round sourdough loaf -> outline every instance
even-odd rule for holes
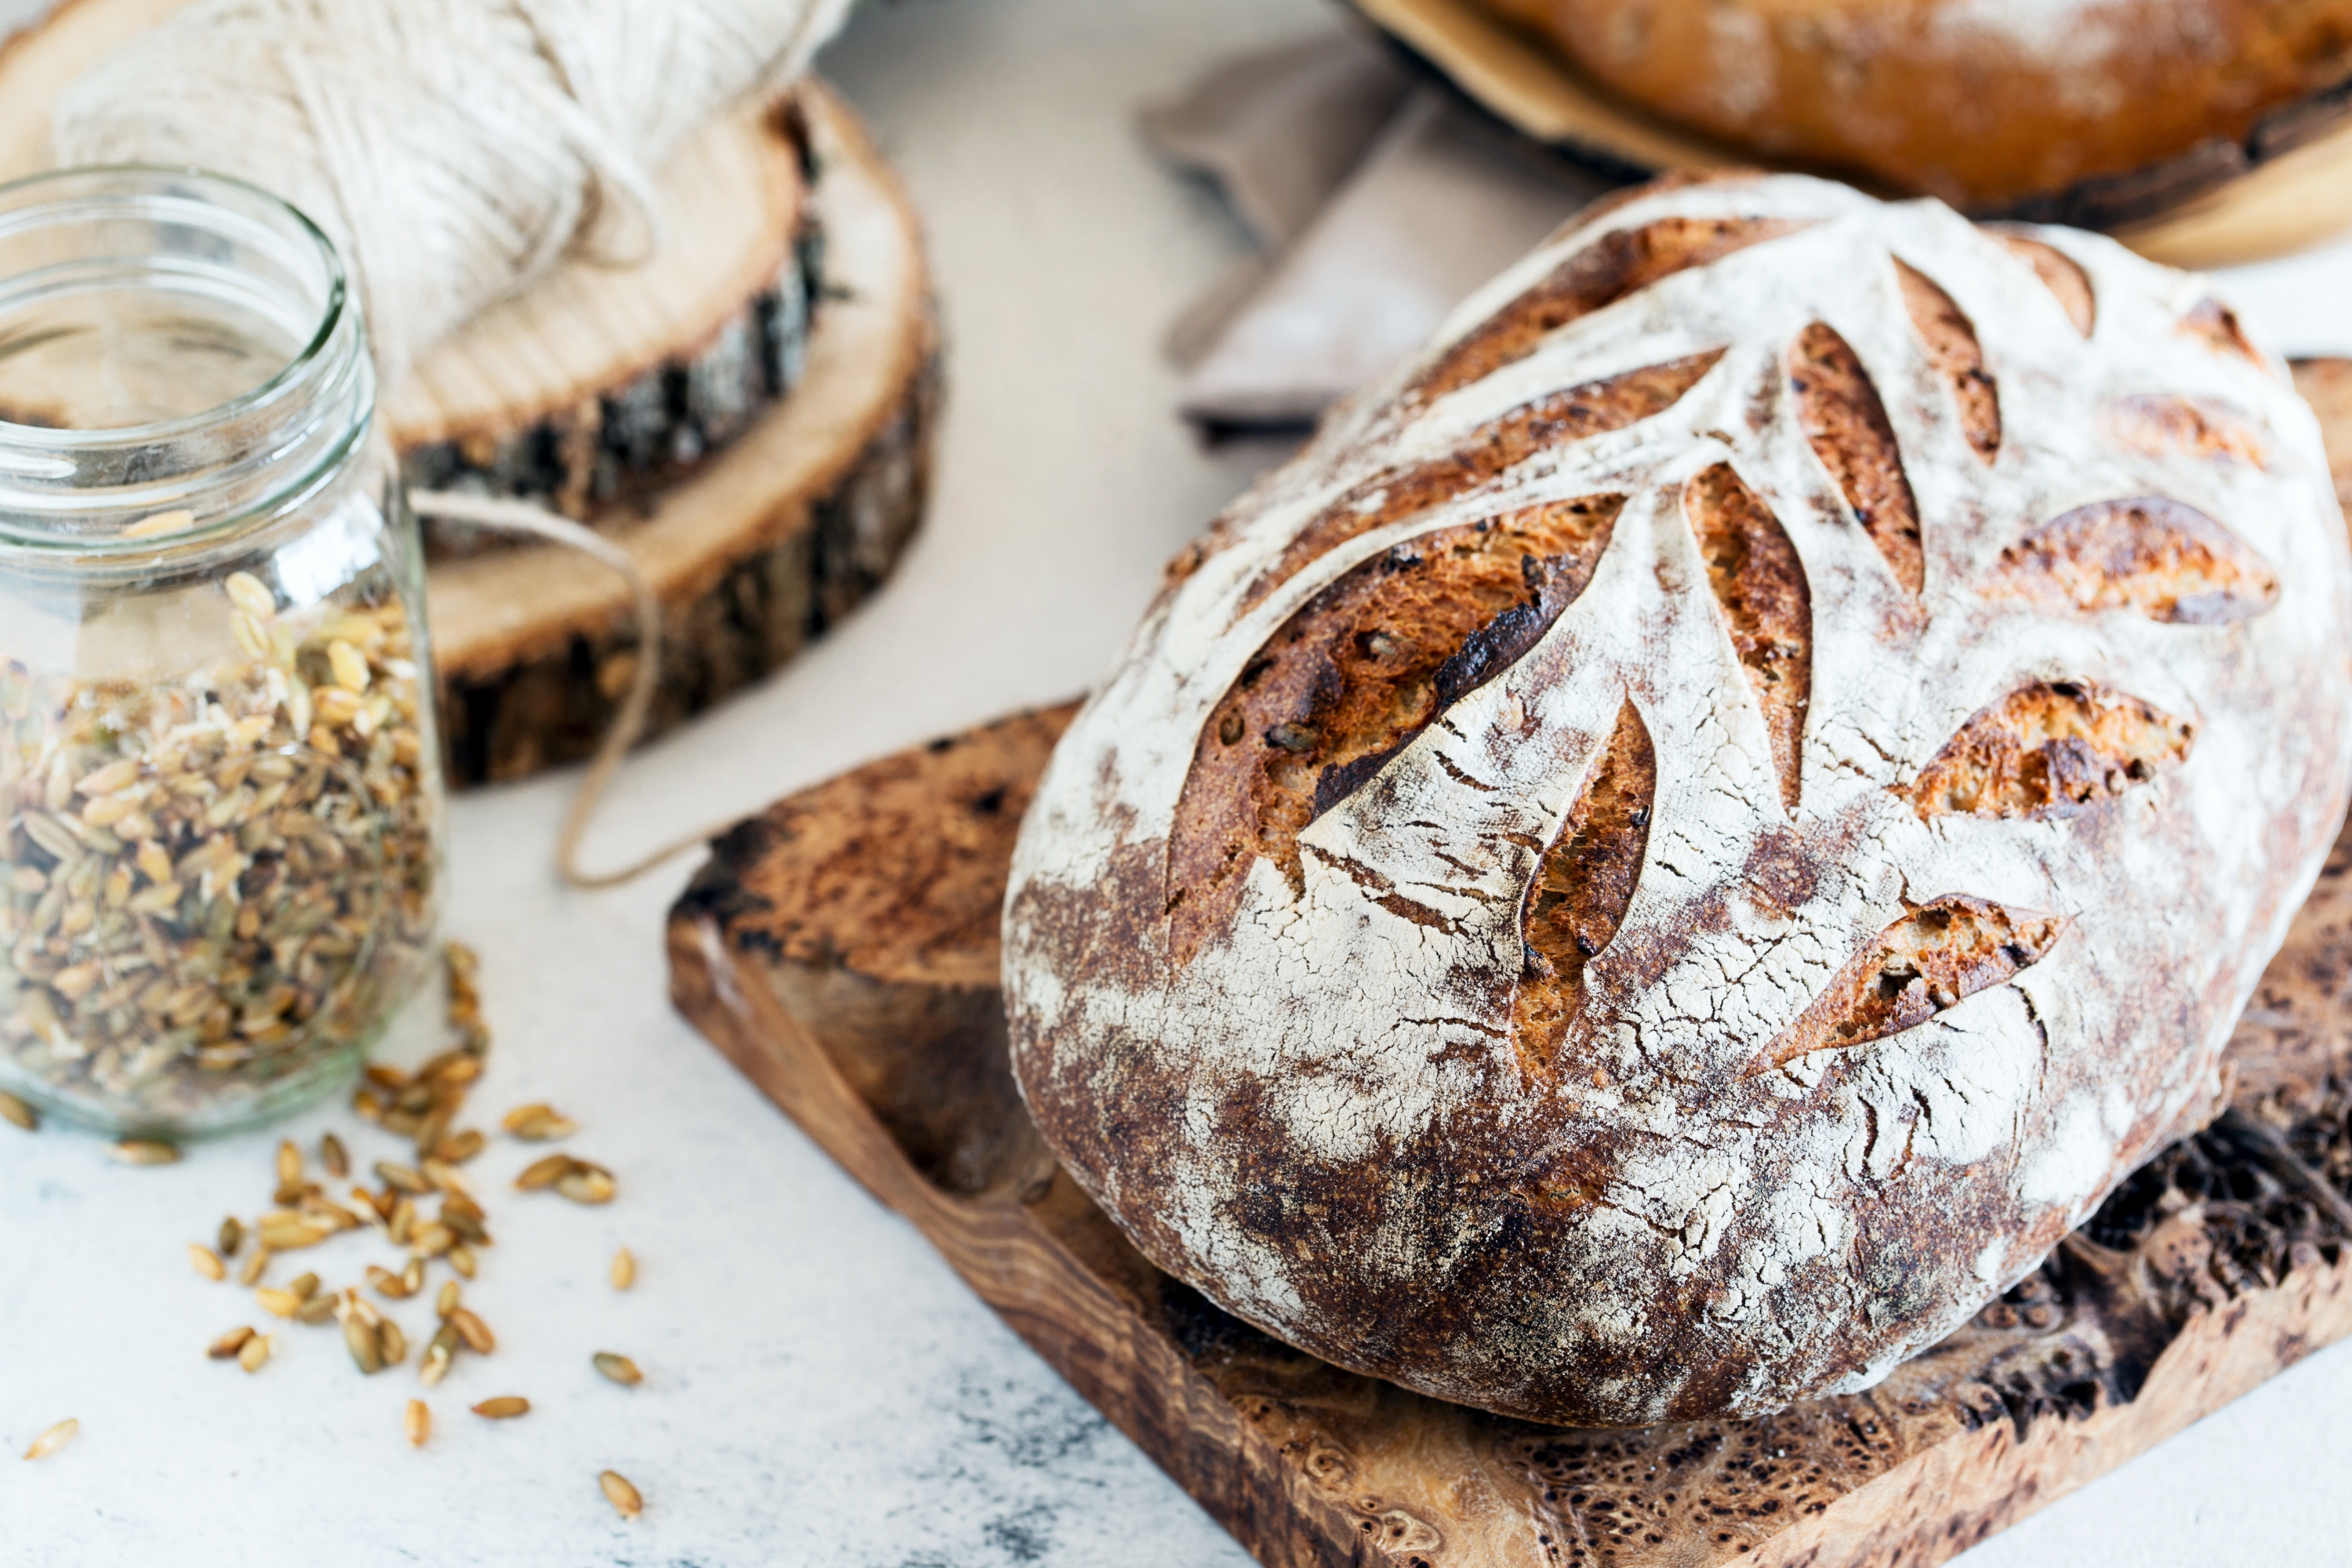
[[[1891,206],[1812,179],[1759,178],[1650,188],[1573,225],[1477,296],[1412,364],[1332,415],[1310,448],[1239,502],[1194,551],[1056,752],[1020,838],[1004,923],[1013,1061],[1035,1121],[1074,1174],[1153,1260],[1241,1316],[1313,1353],[1433,1394],[1543,1421],[1607,1425],[1751,1412],[1871,1384],[2024,1275],[2176,1126],[2216,1101],[2221,1045],[2334,837],[2352,779],[2352,570],[2314,417],[2203,283],[2074,232],[1989,235],[1932,202]]]
[[[2211,138],[2243,142],[2265,115],[2352,79],[2352,0],[1477,0],[1546,36],[1597,82],[1651,110],[1765,156],[1851,170],[1905,191],[1923,192],[1973,206],[2000,206],[2186,154]]]

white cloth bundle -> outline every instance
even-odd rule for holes
[[[187,163],[241,177],[295,203],[344,247],[387,381],[427,344],[573,250],[616,262],[638,258],[658,242],[661,220],[651,175],[688,133],[746,93],[771,88],[798,71],[845,16],[852,0],[203,0],[118,47],[62,95],[52,125],[58,162]]]

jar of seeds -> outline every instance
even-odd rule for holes
[[[375,428],[373,372],[335,247],[298,212],[253,187],[187,172],[112,169],[45,176],[0,188],[0,1087],[109,1132],[173,1135],[215,1131],[263,1119],[324,1090],[350,1069],[423,973],[436,914],[443,809],[419,551],[388,444]]]

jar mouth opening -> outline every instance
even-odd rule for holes
[[[5,312],[20,303],[90,290],[92,279],[121,285],[163,279],[226,304],[272,307],[270,324],[284,331],[235,392],[163,416],[107,423],[27,423],[0,406],[0,546],[88,554],[152,553],[219,538],[310,483],[352,447],[373,414],[373,388],[347,268],[338,245],[300,208],[251,182],[193,167],[114,163],[49,172],[0,184],[0,256],[11,241],[30,241],[36,253],[43,233],[113,225],[152,232],[157,251],[76,254],[29,275],[0,268],[0,354],[9,348]],[[145,520],[203,500],[232,504],[196,505],[197,521],[163,537],[125,532]],[[301,459],[298,473],[281,466],[263,495],[251,483],[223,483],[224,477],[249,479],[255,455]],[[37,324],[18,341],[37,351],[44,340]],[[322,444],[322,423],[352,426]],[[226,462],[222,454],[242,446],[247,461]],[[163,258],[163,244],[185,252],[179,261]]]

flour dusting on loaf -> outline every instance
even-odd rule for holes
[[[1021,837],[1004,926],[1013,1064],[1034,1118],[1068,1168],[1154,1260],[1243,1317],[1324,1358],[1441,1396],[1539,1420],[1607,1426],[1762,1410],[1873,1383],[2021,1277],[2179,1122],[2210,1103],[2233,1018],[2318,868],[2352,788],[2352,571],[2314,418],[2204,283],[2077,233],[1986,234],[1934,202],[1885,205],[1829,183],[1780,176],[1654,187],[1583,218],[1479,293],[1416,361],[1334,413],[1307,451],[1244,497],[1185,558],[1116,669],[1060,744]]]

